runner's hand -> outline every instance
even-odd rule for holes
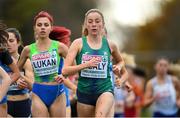
[[[99,63],[99,60],[97,58],[93,57],[92,59],[86,62],[87,68],[90,67],[97,67]]]
[[[131,84],[127,81],[125,84],[125,87],[128,92],[131,92],[133,88]]]
[[[20,89],[28,88],[28,84],[27,83],[24,79],[20,78],[17,80],[17,84]]]
[[[120,72],[122,68],[122,66],[117,65],[113,65],[113,72],[114,74],[119,76],[120,78]]]
[[[60,84],[61,83],[62,83],[65,78],[61,73],[61,75],[57,75],[55,78],[55,81]]]
[[[115,85],[119,88],[124,88],[125,84],[125,83],[122,79],[115,75],[115,79],[116,77],[115,81]]]

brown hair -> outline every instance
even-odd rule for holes
[[[91,9],[87,11],[85,15],[84,22],[82,28],[82,36],[87,36],[88,35],[88,31],[86,27],[85,26],[87,19],[87,17],[90,13],[95,12],[99,14],[100,14],[101,18],[102,16],[103,26],[105,24],[104,17],[100,10],[98,9]]]
[[[0,51],[7,49],[7,40],[9,37],[8,33],[4,30],[7,28],[6,24],[4,24],[0,19]]]
[[[16,39],[17,39],[17,43],[21,43],[20,44],[23,48],[23,45],[21,35],[19,31],[15,28],[9,28],[5,30],[9,33],[13,33],[14,34]]]
[[[8,49],[7,48],[7,40],[9,37],[8,33],[6,31],[2,30],[0,30],[0,51]]]

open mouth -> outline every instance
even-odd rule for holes
[[[92,29],[93,32],[96,32],[98,30],[96,29]]]
[[[10,50],[12,49],[8,47],[7,49]]]

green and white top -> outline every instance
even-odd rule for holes
[[[38,44],[34,43],[30,45],[29,44],[30,54],[30,58],[34,72],[35,80],[35,82],[50,82],[54,81],[54,78],[57,74],[58,76],[58,69],[60,61],[60,57],[61,58],[58,53],[58,47],[59,45],[57,41],[52,40],[51,42],[51,46],[50,47],[47,51],[43,51],[43,52],[38,51],[37,45]]]

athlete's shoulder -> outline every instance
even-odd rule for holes
[[[35,45],[37,43],[35,42],[33,43],[32,43],[26,46],[30,46],[28,47]]]
[[[113,52],[119,50],[117,44],[112,40],[108,39],[107,41],[110,49],[112,53]]]
[[[64,43],[56,41],[55,43],[59,46],[62,47],[67,47]]]
[[[78,43],[82,43],[82,38],[81,37],[76,39],[72,42],[76,44]]]
[[[33,43],[28,45],[23,48],[27,50],[29,49],[30,50],[35,48],[36,44],[35,42]]]
[[[29,56],[30,52],[30,48],[28,44],[27,46],[24,47],[22,51],[21,55],[28,56]]]
[[[26,46],[22,49],[26,52],[29,52],[32,44]]]
[[[59,44],[60,42],[59,41],[51,40],[54,44]]]
[[[78,38],[74,40],[71,45],[71,46],[75,47],[73,46],[77,47],[81,47],[82,45],[82,38]]]
[[[152,86],[154,82],[155,78],[151,78],[151,79],[147,81],[147,85]]]
[[[117,48],[118,47],[117,43],[113,40],[107,40],[108,43],[111,48]]]
[[[172,78],[172,80],[175,84],[179,84],[180,82],[177,76],[172,75],[168,75]]]
[[[59,52],[60,54],[64,54],[63,58],[64,56],[65,58],[65,54],[66,55],[68,51],[68,47],[63,43],[62,42],[58,42],[59,48],[58,46]]]
[[[76,51],[74,50],[78,51],[76,50],[80,51],[82,47],[82,38],[78,38],[76,39],[72,42],[72,43],[70,47],[70,50],[73,50]]]
[[[57,46],[61,43],[60,42],[55,40],[51,40],[51,45],[56,46]]]

